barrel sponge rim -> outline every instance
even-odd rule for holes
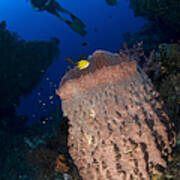
[[[90,88],[95,88],[93,87],[101,86],[118,81],[123,80],[124,80],[133,76],[137,73],[137,66],[135,61],[130,60],[128,56],[124,55],[123,56],[119,54],[101,50],[96,50],[93,54],[88,57],[89,62],[90,60],[90,65],[86,69],[80,70],[76,67],[75,67],[65,74],[61,81],[59,89],[59,94],[62,100],[63,99],[67,99],[68,97],[72,97],[78,95],[78,93],[82,93]]]

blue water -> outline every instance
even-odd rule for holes
[[[76,0],[57,0],[63,8],[67,9],[82,20],[86,25],[87,34],[83,37],[70,29],[66,24],[47,12],[33,12],[29,1],[23,0],[6,0],[4,1],[0,1],[0,21],[4,20],[7,21],[7,28],[11,31],[16,31],[24,40],[48,40],[52,37],[57,37],[60,41],[60,55],[57,61],[55,61],[48,69],[42,81],[33,91],[29,96],[21,98],[21,105],[16,110],[18,114],[27,114],[29,117],[29,124],[30,124],[41,116],[46,114],[50,110],[52,110],[55,106],[60,105],[60,101],[53,91],[58,87],[58,85],[67,68],[68,63],[63,60],[68,56],[70,56],[75,59],[83,53],[88,56],[97,49],[101,49],[108,50],[113,52],[118,50],[120,48],[123,41],[122,33],[127,32],[135,32],[139,30],[146,21],[142,18],[135,18],[132,10],[128,6],[128,0],[123,0],[119,1],[117,6],[108,6],[104,0],[92,0],[88,1]],[[87,42],[87,46],[82,46],[82,42]],[[48,100],[50,96],[54,96],[52,100]],[[65,14],[64,17],[69,18]]]

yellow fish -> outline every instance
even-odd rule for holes
[[[77,65],[80,70],[87,68],[90,64],[90,62],[86,60],[81,60],[77,62]]]

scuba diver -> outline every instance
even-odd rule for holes
[[[84,23],[78,18],[70,12],[67,10],[61,7],[59,3],[54,0],[30,0],[32,8],[35,11],[45,11],[45,10],[59,18],[59,19],[63,21],[73,30],[82,36],[84,36],[87,32],[83,29],[86,27]],[[59,14],[60,12],[68,14],[72,20],[73,21],[68,20],[64,18]]]

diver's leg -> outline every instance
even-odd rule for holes
[[[58,3],[55,1],[53,1],[53,6],[56,7],[57,10],[63,13],[69,14],[73,22],[82,27],[85,27],[85,25],[79,18],[74,15],[69,11],[66,9],[62,8],[62,6]]]
[[[64,13],[71,15],[72,13],[66,9],[62,8],[62,6],[58,3],[56,1],[52,2],[54,3],[54,6],[56,6],[56,9],[61,12]]]
[[[79,26],[83,28],[87,26],[79,19],[79,18],[72,14],[70,15],[73,22]]]
[[[58,11],[57,6],[58,3],[54,1],[51,3],[51,4],[46,7],[46,10],[50,13],[56,16],[60,19],[64,21],[65,21],[65,18],[64,18],[60,15]]]
[[[88,32],[85,30],[77,24],[68,20],[63,21],[74,31],[81,35],[82,36],[83,36]]]
[[[52,14],[53,14],[63,21],[72,29],[76,32],[83,36],[87,33],[86,32],[84,29],[85,26],[79,18],[78,18],[70,12],[67,10],[63,8],[55,1],[54,1],[45,9]],[[72,20],[73,21],[70,21],[64,18],[59,14],[61,12],[69,14]]]

